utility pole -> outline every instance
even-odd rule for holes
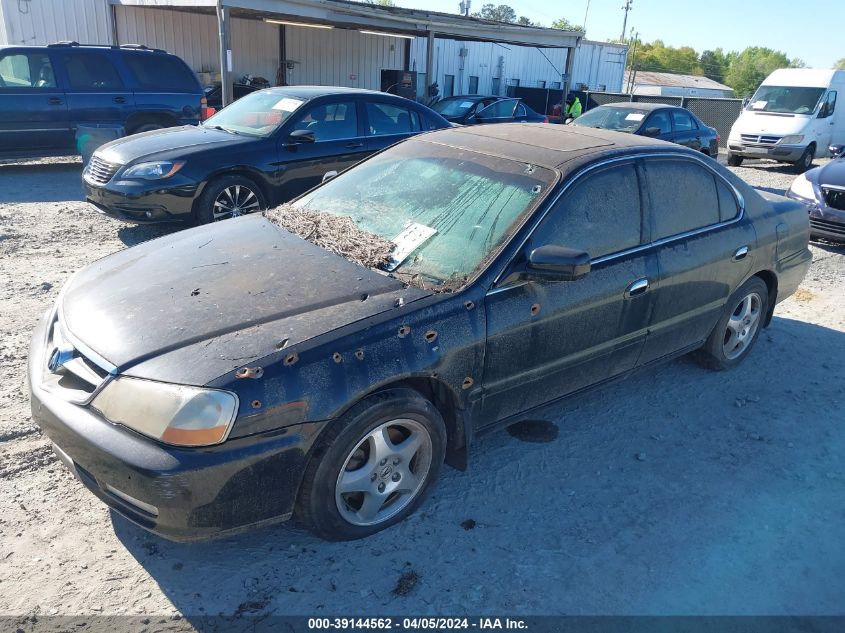
[[[582,25],[583,28],[586,33],[586,26],[590,5],[590,1],[592,0],[587,0],[585,14],[584,21]]]
[[[625,38],[625,35],[627,24],[628,13],[631,9],[633,0],[625,0],[625,3],[623,7],[620,7],[625,11],[624,16],[622,32],[620,39],[621,42],[624,42]]]

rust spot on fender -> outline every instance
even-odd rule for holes
[[[541,307],[539,303],[533,303],[530,308],[530,312],[532,316],[536,316],[540,311]]]
[[[298,362],[299,358],[297,353],[293,352],[285,356],[284,363],[285,366],[290,366]]]
[[[474,382],[473,378],[468,376],[464,380],[462,384],[462,389],[466,390],[470,388],[474,383]]]
[[[358,349],[355,353],[355,357],[359,360],[363,360],[365,356],[364,351],[363,349]]]
[[[251,403],[252,408],[257,409],[261,407],[262,405],[261,401],[256,399],[257,400],[253,400]]]
[[[402,325],[398,330],[398,336],[401,338],[405,338],[410,332],[411,331],[411,327],[407,325]]]
[[[333,359],[335,363],[340,363],[344,360],[341,354],[337,352],[335,352],[332,356]]]
[[[246,367],[239,369],[236,373],[236,378],[241,379],[258,379],[262,377],[264,372],[262,367]]]
[[[437,332],[433,330],[430,330],[425,333],[424,337],[425,339],[428,343],[432,343],[436,340],[438,336]]]

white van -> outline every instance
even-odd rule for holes
[[[728,165],[739,166],[745,158],[763,158],[793,164],[797,173],[802,173],[811,167],[814,157],[827,156],[830,143],[845,143],[845,106],[836,109],[837,92],[845,89],[845,71],[806,69],[781,69],[775,71],[765,79],[732,127],[728,141]]]

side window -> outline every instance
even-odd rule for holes
[[[830,116],[834,113],[836,104],[837,95],[837,91],[832,90],[828,92],[827,97],[822,107],[820,114],[820,118],[825,118]]]
[[[306,129],[314,133],[316,142],[353,138],[358,136],[357,115],[356,103],[351,101],[316,105],[308,110],[304,116],[295,124],[294,130]]]
[[[720,221],[724,222],[736,218],[739,214],[740,209],[735,196],[728,186],[720,178],[716,178],[717,191],[719,202],[719,211]]]
[[[94,53],[82,53],[71,52],[63,55],[63,60],[68,76],[71,89],[83,91],[117,89],[123,89],[123,83],[117,71],[111,62],[106,56]]]
[[[720,202],[716,186],[716,179],[710,171],[692,161],[684,160],[663,160],[654,159],[646,161],[647,189],[650,198],[653,227],[653,241],[716,224],[720,221]]]
[[[515,109],[519,101],[512,99],[505,99],[496,101],[485,108],[479,110],[477,115],[483,118],[512,118],[514,115]]]
[[[697,129],[697,126],[690,116],[684,112],[673,110],[672,113],[672,117],[674,124],[675,130],[680,132],[693,130]]]
[[[0,57],[0,88],[29,88],[52,89],[57,87],[53,68],[48,56],[44,54],[31,54],[15,53]]]
[[[400,107],[385,103],[367,102],[366,106],[369,126],[368,134],[372,136],[399,134],[409,134],[413,131],[418,131],[413,128],[410,110],[406,108]]]
[[[527,116],[527,111],[525,106],[521,103],[517,106],[516,115],[516,116],[523,117]]]
[[[660,129],[660,134],[671,134],[672,130],[671,122],[668,113],[664,111],[654,113],[647,121],[645,128],[652,128],[652,127]]]
[[[199,84],[195,75],[179,58],[159,53],[145,52],[123,53],[123,58],[141,88],[147,91],[185,93],[199,90]]]
[[[410,111],[411,123],[411,131],[415,133],[423,130],[423,126],[421,120],[421,115],[416,111],[412,110]]]
[[[638,178],[635,168],[631,163],[607,168],[586,176],[569,189],[552,208],[535,233],[543,242],[587,251],[593,259],[641,245],[642,216]]]

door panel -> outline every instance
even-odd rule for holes
[[[702,148],[701,139],[701,133],[696,123],[689,115],[684,112],[676,110],[671,110],[674,132],[674,142],[691,148],[698,151]]]
[[[135,108],[134,93],[127,89],[117,70],[107,55],[93,51],[68,51],[60,54],[63,70],[68,88],[67,97],[72,127],[88,124],[102,124],[123,125]]]
[[[35,53],[17,52],[13,50],[0,55],[0,152],[12,153],[31,150],[42,151],[71,151],[74,147],[73,136],[70,131],[65,93],[58,85],[52,61],[46,53]]]
[[[728,297],[751,270],[756,235],[750,222],[745,219],[733,222],[740,212],[737,200],[723,180],[695,161],[666,161],[651,159],[644,162],[645,168],[648,213],[652,217],[654,239],[669,240],[655,247],[660,277],[650,331],[640,363],[646,363],[674,353],[706,339],[718,320]],[[691,231],[702,231],[697,234],[672,240],[672,235]],[[752,253],[740,258],[734,258],[741,247],[748,247]]]
[[[279,141],[280,171],[280,201],[287,201],[321,183],[324,175],[330,171],[341,171],[355,164],[369,153],[360,125],[361,115],[356,100],[325,102],[312,106],[291,125],[285,129],[285,133]],[[287,137],[292,131],[301,129],[309,130],[314,133],[315,143],[291,143]]]
[[[484,375],[483,425],[490,424],[635,368],[646,337],[653,295],[650,291],[626,299],[626,288],[639,279],[657,280],[657,269],[653,254],[643,255],[600,264],[584,278],[570,282],[530,282],[494,291],[486,297],[488,335]],[[532,316],[532,305],[538,312]]]
[[[638,173],[632,162],[594,169],[567,188],[533,231],[520,258],[511,266],[514,271],[523,270],[529,253],[539,246],[554,244],[588,252],[593,260],[592,270],[578,281],[528,281],[495,289],[487,295],[488,349],[485,359],[483,411],[485,424],[497,421],[632,369],[636,364],[646,337],[658,274],[656,259],[650,250],[637,249],[649,239],[641,211],[641,191]]]

